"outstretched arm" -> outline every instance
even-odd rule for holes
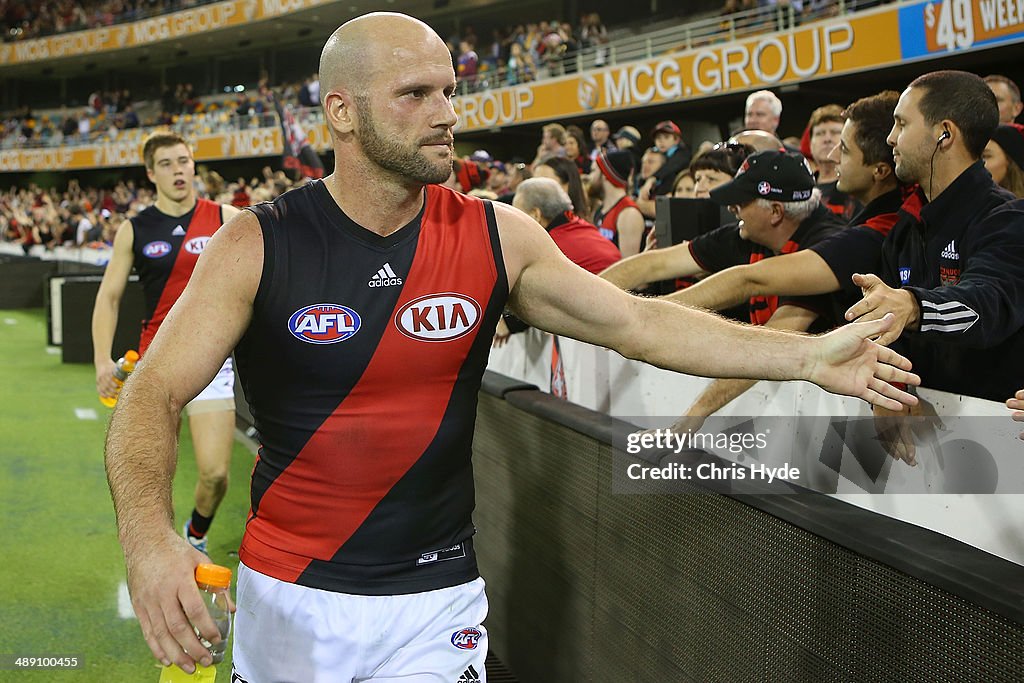
[[[248,325],[263,263],[263,243],[257,217],[246,211],[219,230],[206,246],[189,283],[158,332],[144,359],[127,381],[112,418],[106,445],[106,468],[128,572],[129,592],[144,635],[153,655],[165,664],[174,663],[190,673],[196,660],[208,663],[209,658],[189,624],[195,624],[209,641],[216,642],[219,632],[207,613],[194,582],[194,567],[207,559],[174,532],[171,487],[177,460],[177,430],[182,407],[210,382]]]
[[[867,340],[882,333],[893,322],[889,318],[869,324],[848,326],[822,337],[802,337],[779,331],[739,325],[709,313],[663,301],[633,297],[571,265],[535,223],[514,209],[496,206],[503,253],[510,286],[510,306],[524,320],[541,329],[616,350],[624,356],[685,373],[714,377],[781,380],[808,379],[831,391],[859,397],[894,408],[917,399],[889,385],[891,381],[919,384],[906,359]]]
[[[683,277],[704,272],[690,253],[688,241],[666,248],[648,251],[625,258],[610,266],[600,273],[600,277],[622,289],[636,289],[646,284],[676,277]]]
[[[685,413],[685,417],[703,419],[713,414],[755,385],[758,381],[745,379],[717,379],[702,392]],[[784,305],[777,309],[765,325],[770,328],[800,333],[805,332],[818,316],[815,312],[798,306]]]
[[[691,286],[663,297],[673,302],[714,310],[723,310],[743,303],[755,296],[807,296],[839,291],[840,285],[829,265],[814,251],[804,249],[791,254],[780,255],[751,264],[731,267],[713,274]]]

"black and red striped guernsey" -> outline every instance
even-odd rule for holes
[[[479,576],[472,547],[474,495],[471,450],[478,393],[494,330],[509,293],[492,204],[437,186],[427,186],[420,216],[385,238],[354,224],[340,209],[320,180],[251,208],[260,221],[264,242],[264,264],[251,322],[234,355],[261,444],[252,479],[250,513],[239,557],[252,569],[278,579],[325,590],[368,595],[412,593],[460,584]]]
[[[132,219],[134,266],[143,286],[146,313],[139,345],[140,356],[144,353],[170,309],[184,290],[206,243],[222,223],[221,206],[217,203],[199,198],[192,210],[178,218],[164,213],[154,206],[147,207]]]

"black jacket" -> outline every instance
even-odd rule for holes
[[[889,286],[906,288],[914,295],[920,307],[920,331],[905,332],[895,347],[910,358],[925,387],[1002,402],[1024,386],[1024,203],[996,185],[979,160],[965,171],[931,203],[926,203],[920,190],[905,202],[897,222],[883,244],[881,277]]]

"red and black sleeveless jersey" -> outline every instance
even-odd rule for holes
[[[629,195],[625,195],[605,212],[601,211],[596,212],[594,218],[594,224],[602,235],[611,241],[618,247],[619,246],[619,236],[617,224],[619,216],[623,210],[631,207],[639,210],[634,200]],[[645,230],[640,243],[638,251],[643,249],[646,232]]]
[[[178,217],[167,215],[154,206],[148,207],[131,220],[133,235],[134,268],[139,275],[143,288],[146,313],[139,345],[140,356],[145,352],[170,309],[182,293],[209,238],[222,224],[221,208],[219,204],[205,199],[198,199],[196,205],[190,212]]]
[[[424,207],[417,219],[385,238],[358,226],[342,212],[321,181],[284,194],[275,201],[249,208],[259,217],[266,253],[252,320],[235,352],[237,366],[261,444],[251,486],[251,510],[239,556],[248,567],[284,581],[332,591],[370,595],[420,592],[463,583],[479,576],[472,547],[474,495],[471,455],[478,392],[494,330],[507,299],[508,287],[492,204],[437,186],[426,187]]]

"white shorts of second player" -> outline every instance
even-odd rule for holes
[[[239,564],[233,649],[232,683],[278,683],[284,681],[308,683],[336,683],[358,681],[381,683],[486,683],[487,631],[482,625],[488,609],[483,579],[434,591],[403,595],[373,596],[354,595],[310,588],[274,579]]]
[[[234,410],[234,382],[233,361],[232,357],[228,356],[218,373],[208,386],[201,391],[193,400],[186,405],[185,412],[189,415],[206,412],[213,412],[223,410]]]

